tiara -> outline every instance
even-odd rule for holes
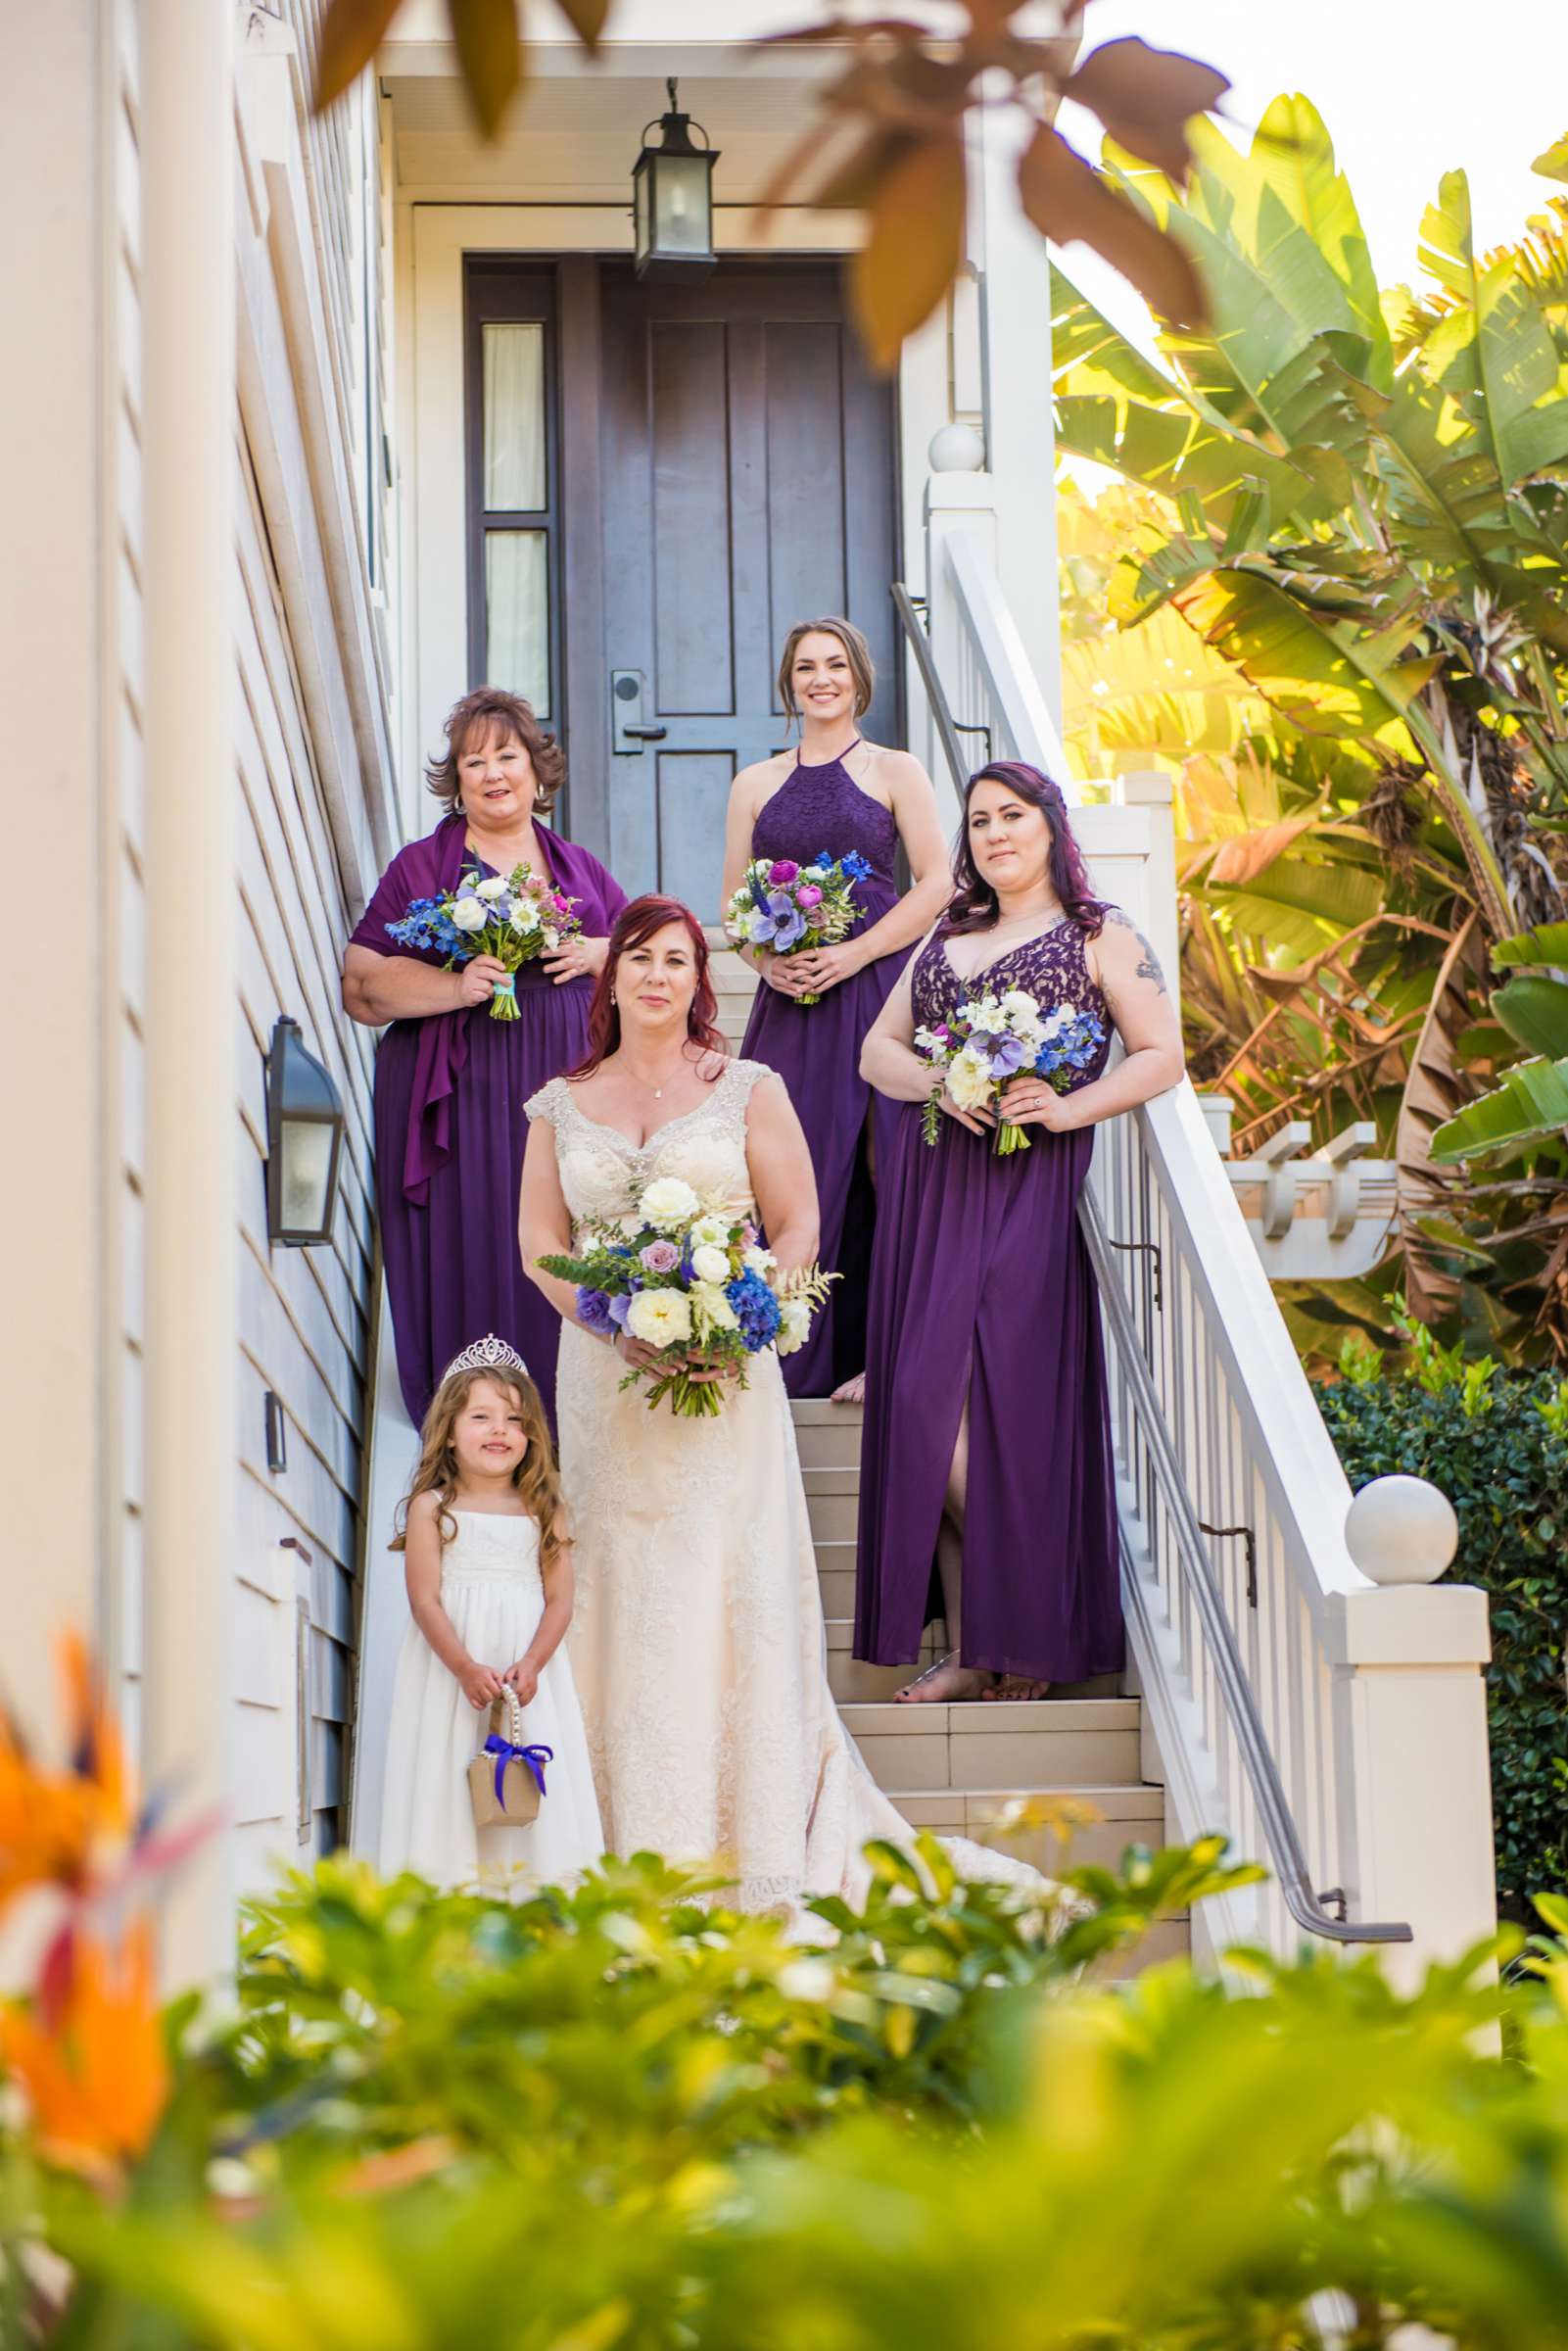
[[[443,1381],[462,1372],[477,1370],[501,1369],[512,1370],[527,1376],[527,1366],[522,1357],[504,1341],[491,1333],[467,1347],[450,1363],[443,1376]]]

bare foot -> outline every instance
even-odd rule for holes
[[[840,1384],[832,1393],[831,1401],[836,1404],[847,1404],[860,1405],[864,1403],[866,1376],[864,1371]]]
[[[963,1666],[954,1652],[950,1654],[928,1667],[910,1684],[896,1694],[895,1703],[960,1703],[990,1695],[991,1674]]]
[[[994,1680],[984,1694],[987,1700],[1003,1703],[1035,1701],[1047,1697],[1052,1686],[1051,1681],[1017,1675],[1004,1675]]]

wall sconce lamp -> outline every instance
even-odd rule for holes
[[[276,1022],[265,1066],[267,1151],[266,1183],[268,1238],[285,1246],[308,1247],[331,1240],[345,1123],[343,1104],[329,1074],[304,1045],[298,1022],[283,1015]]]

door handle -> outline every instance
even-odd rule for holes
[[[668,732],[667,727],[660,725],[622,725],[621,732],[626,738],[641,741],[660,741],[666,739]]]

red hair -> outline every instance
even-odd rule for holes
[[[603,968],[597,980],[589,1018],[588,1054],[568,1075],[571,1080],[585,1079],[620,1047],[621,1019],[613,995],[615,969],[620,958],[674,922],[685,926],[692,946],[696,984],[688,1017],[688,1038],[704,1049],[724,1054],[726,1047],[716,1024],[717,1002],[711,980],[709,948],[701,926],[689,908],[676,898],[649,892],[628,903],[612,930]]]

